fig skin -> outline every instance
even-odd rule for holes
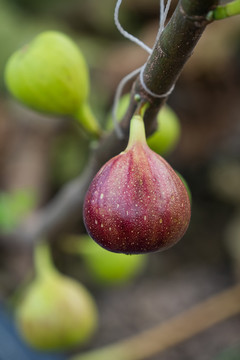
[[[100,170],[91,183],[85,198],[83,214],[86,228],[90,236],[101,246],[109,251],[130,254],[136,254],[160,251],[170,248],[180,240],[186,231],[189,224],[191,213],[189,197],[183,182],[168,163],[162,157],[151,150],[146,143],[144,126],[141,116],[135,115],[131,121],[130,138],[126,150],[108,161]]]

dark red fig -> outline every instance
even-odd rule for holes
[[[110,160],[102,167],[93,180],[87,192],[84,204],[84,220],[86,228],[91,237],[100,245],[109,251],[130,254],[153,252],[167,249],[179,241],[184,234],[189,224],[191,212],[189,198],[185,186],[170,165],[160,156],[152,151],[147,145],[143,120],[139,115],[135,115],[131,121],[129,142],[126,150]]]

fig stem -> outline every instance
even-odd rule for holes
[[[215,8],[215,9],[210,11],[207,15],[206,18],[208,21],[217,20],[221,20],[232,16],[239,15],[240,13],[240,0],[237,0],[233,1],[224,5],[220,5]]]
[[[53,264],[51,255],[49,247],[45,241],[42,241],[35,246],[34,253],[34,263],[36,272],[38,277],[49,277],[50,273],[55,275],[58,273]]]
[[[229,289],[221,292],[198,304],[169,320],[130,338],[108,346],[80,355],[74,356],[68,360],[123,360],[144,360],[182,342],[220,322],[240,313],[240,285],[238,284]]]
[[[100,138],[102,134],[102,130],[88,103],[83,103],[79,108],[74,117],[85,130],[96,138]]]
[[[140,106],[138,110],[137,108],[136,114],[140,115],[143,119],[144,117],[145,113],[147,109],[150,105],[149,102],[142,102]]]
[[[131,120],[130,124],[130,128],[129,139],[128,144],[125,150],[126,151],[128,151],[132,146],[138,142],[142,143],[143,144],[147,144],[146,139],[145,128],[142,116],[140,115],[134,115]]]

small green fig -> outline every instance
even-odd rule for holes
[[[124,283],[134,279],[138,275],[142,272],[146,265],[147,259],[147,255],[137,255],[128,256],[124,254],[120,254],[112,253],[106,250],[99,246],[87,235],[85,235],[75,240],[75,242],[69,245],[69,242],[68,244],[71,248],[81,255],[84,261],[85,266],[91,277],[94,281],[103,285],[115,285]]]
[[[188,194],[183,182],[172,168],[162,157],[151,150],[147,145],[143,120],[140,115],[134,115],[131,121],[129,142],[127,148],[121,153],[108,161],[99,171],[90,185],[85,198],[83,211],[85,226],[90,236],[100,245],[109,251],[130,254],[137,254],[164,250],[172,246],[179,241],[186,231],[189,224],[191,212]]]
[[[172,151],[176,146],[179,140],[181,132],[181,128],[179,119],[175,112],[168,105],[164,105],[159,112],[157,118],[157,128],[155,132],[147,138],[147,143],[150,148],[158,154],[163,155]],[[123,117],[128,107],[130,99],[130,94],[125,94],[120,99],[117,111],[117,118],[120,119]],[[107,121],[106,126],[107,130],[112,129],[113,125],[112,115],[109,115]]]
[[[92,297],[88,292],[81,284],[74,280],[62,275],[53,267],[47,246],[40,244],[36,250],[36,257],[37,277],[33,283],[29,286],[16,310],[16,318],[17,326],[23,338],[28,343],[35,348],[41,350],[65,350],[85,343],[90,339],[97,327],[97,312],[95,303]]]
[[[33,109],[45,113],[59,115],[70,115],[78,119],[81,124],[90,132],[95,133],[99,133],[99,127],[95,119],[92,114],[88,104],[89,86],[89,76],[87,66],[84,58],[80,50],[70,38],[64,34],[56,31],[48,31],[40,34],[30,43],[14,53],[8,60],[5,71],[5,78],[6,84],[9,90],[19,101]]]
[[[159,154],[163,155],[172,151],[176,146],[179,140],[180,136],[181,129],[179,120],[175,112],[166,104],[159,112],[157,119],[157,130],[151,135],[147,139],[148,146],[154,151]]]

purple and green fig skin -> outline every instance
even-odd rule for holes
[[[126,150],[109,160],[99,171],[91,183],[86,195],[83,208],[85,226],[90,236],[102,247],[113,252],[129,254],[139,254],[166,250],[178,242],[187,230],[190,221],[191,211],[189,197],[184,184],[172,168],[162,157],[151,150],[146,143],[144,124],[140,116],[135,115],[131,121],[129,142]]]

